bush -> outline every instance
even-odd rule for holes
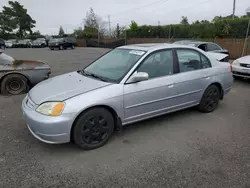
[[[179,38],[213,38],[217,37],[222,38],[244,38],[246,33],[247,28],[250,17],[243,17],[241,18],[236,18],[233,20],[228,18],[226,19],[219,19],[213,22],[196,22],[192,24],[179,24],[163,26],[151,26],[149,25],[137,26],[127,30],[127,37],[150,38],[168,38],[170,33],[170,37]]]

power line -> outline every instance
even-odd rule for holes
[[[110,15],[113,16],[118,14],[122,14],[123,13],[132,11],[144,8],[149,6],[163,2],[169,1],[171,0],[161,0],[154,2],[146,5],[134,8],[130,9],[120,12],[118,12]]]
[[[177,9],[170,11],[165,12],[167,13],[167,14],[179,11],[180,10],[192,8],[194,6],[192,3],[192,5],[185,7]],[[197,2],[197,4],[201,5],[206,3],[214,1],[215,0],[204,0],[206,1],[201,1]],[[155,11],[153,10],[147,13],[153,12]],[[117,21],[119,20],[115,20],[113,21]],[[131,21],[130,19],[129,23]]]

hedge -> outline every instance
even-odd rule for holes
[[[237,18],[233,20],[231,19],[224,19],[218,20],[212,23],[208,22],[202,23],[185,24],[179,24],[163,26],[155,26],[145,25],[131,28],[127,30],[127,37],[148,38],[152,38],[156,37],[163,38],[168,38],[170,33],[170,37],[177,38],[213,38],[217,37],[222,38],[243,38],[245,37],[248,24],[250,17],[245,17],[243,18]]]

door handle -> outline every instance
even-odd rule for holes
[[[206,75],[207,76],[203,76],[203,78],[208,79],[206,80],[210,79],[210,76]]]
[[[170,88],[174,87],[174,83],[171,83],[167,84],[168,88]]]

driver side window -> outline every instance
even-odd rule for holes
[[[145,58],[145,59],[142,63],[137,70],[137,72],[144,72],[148,73],[149,77],[149,79],[154,78],[165,76],[173,74],[173,59],[172,50],[165,50],[163,51],[159,51],[152,54]]]

